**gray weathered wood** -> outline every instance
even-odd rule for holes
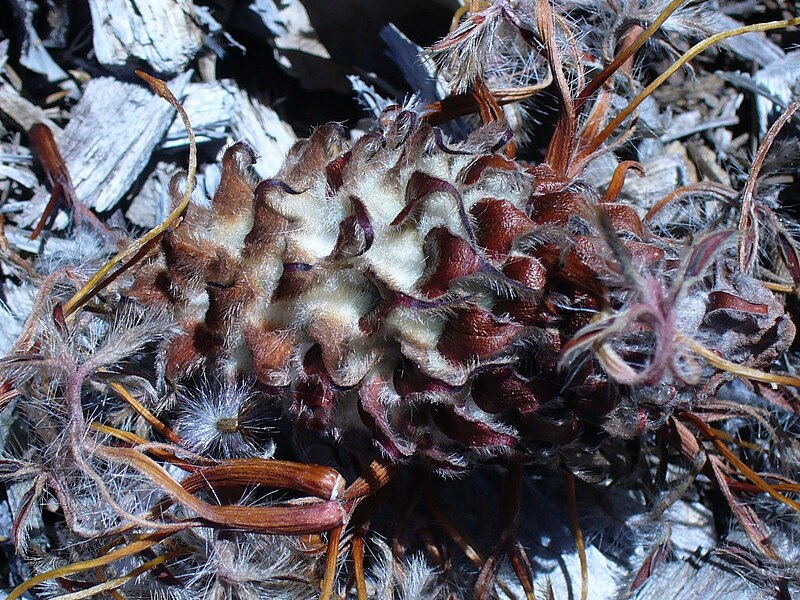
[[[176,73],[185,68],[202,46],[202,32],[193,17],[193,6],[191,0],[89,0],[92,18],[94,49],[99,63],[110,66],[122,66],[138,60],[146,62],[156,73]]]
[[[237,88],[235,92],[236,102],[236,109],[233,116],[232,131],[234,139],[248,142],[256,151],[259,157],[254,167],[259,176],[263,178],[272,177],[277,173],[285,159],[286,154],[296,140],[296,136],[290,127],[282,121],[274,111],[257,100],[251,97],[244,91]]]
[[[9,84],[0,79],[0,113],[12,120],[21,130],[26,131],[35,123],[43,123],[49,126],[57,136],[62,130],[57,125],[48,118],[44,110],[24,98]]]
[[[424,102],[431,102],[442,99],[447,95],[448,91],[443,83],[437,76],[438,69],[431,59],[423,56],[421,47],[413,42],[393,24],[389,24],[381,30],[380,37],[388,47],[392,59],[401,71],[405,79],[413,90],[417,90]]]
[[[211,83],[193,83],[186,86],[185,107],[200,141],[212,139],[222,139],[228,142],[245,141],[254,147],[259,158],[254,168],[260,176],[266,178],[276,174],[288,151],[297,139],[291,127],[282,121],[275,111],[249,95],[229,79]],[[176,121],[169,130],[164,147],[174,148],[188,144],[188,140],[181,124]]]
[[[236,26],[261,36],[266,32],[272,35],[271,42],[275,48],[275,57],[280,65],[300,81],[306,89],[333,89],[347,94],[348,83],[343,75],[342,69],[333,62],[327,48],[321,43],[311,22],[303,2],[299,0],[252,0],[246,10],[236,12]],[[343,6],[336,5],[338,10],[349,10]]]
[[[113,208],[130,188],[141,173],[175,117],[175,111],[168,103],[154,95],[146,87],[105,78],[100,78],[88,82],[81,100],[72,113],[72,118],[57,141],[72,178],[79,200],[100,213]],[[36,194],[20,218],[20,224],[25,225],[37,220],[50,192],[43,190]],[[191,74],[187,73],[168,82],[173,93],[180,98]]]
[[[18,22],[22,31],[22,35],[19,60],[22,65],[29,69],[46,77],[48,81],[55,82],[67,79],[67,74],[52,58],[43,44],[34,26],[35,15],[38,10],[37,3],[24,0],[12,0],[16,7],[15,14],[18,18]]]
[[[186,86],[183,104],[192,124],[198,144],[212,140],[224,140],[228,137],[236,108],[236,86],[230,81],[218,81],[211,83],[190,83]],[[175,120],[169,129],[162,147],[167,149],[188,146],[188,137],[183,125],[179,120]]]
[[[298,0],[285,0],[278,2],[271,0],[254,0],[249,7],[262,21],[265,26],[275,35],[274,42],[280,52],[279,61],[287,68],[291,68],[293,62],[282,52],[298,52],[315,56],[326,59],[330,58],[328,51],[318,40],[303,3]]]
[[[0,180],[7,179],[14,181],[30,189],[36,185],[37,179],[29,169],[10,166],[11,165],[0,164]]]
[[[5,39],[0,41],[0,69],[4,68],[7,62],[8,58],[9,40]]]
[[[172,176],[178,170],[174,164],[159,162],[143,183],[139,192],[133,199],[125,213],[125,217],[132,223],[143,228],[152,228],[162,221],[168,212],[169,202],[168,186]]]
[[[757,84],[765,89],[783,103],[781,107],[776,107],[774,103],[768,99],[761,96],[756,96],[756,103],[758,114],[760,135],[764,135],[772,122],[783,109],[795,99],[797,82],[800,78],[800,51],[791,51],[784,58],[775,61],[766,67],[756,72],[752,79]]]

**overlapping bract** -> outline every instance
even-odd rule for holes
[[[244,143],[229,147],[222,160],[222,181],[209,207],[192,204],[183,224],[163,238],[160,255],[141,267],[129,293],[145,304],[172,309],[183,332],[164,347],[165,377],[179,382],[202,370],[230,380],[254,378],[265,397],[280,397],[294,421],[305,429],[332,434],[354,451],[369,453],[372,444],[395,461],[421,455],[440,472],[454,472],[495,456],[519,451],[535,462],[547,462],[599,446],[607,436],[632,437],[663,421],[674,408],[689,406],[697,389],[714,371],[692,356],[680,339],[706,340],[723,355],[755,367],[765,367],[787,348],[795,332],[780,299],[725,256],[732,235],[726,231],[688,246],[688,240],[658,236],[649,229],[633,204],[601,200],[598,190],[560,180],[545,167],[527,167],[500,152],[508,140],[503,124],[486,125],[461,144],[452,144],[410,110],[385,113],[380,126],[351,143],[336,124],[322,127],[294,147],[277,177],[255,184],[248,168],[256,158]],[[180,178],[173,183],[173,197],[179,197]]]

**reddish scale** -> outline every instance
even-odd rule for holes
[[[532,407],[522,407],[519,411],[519,421],[518,428],[522,430],[526,439],[558,445],[566,445],[578,438],[582,430],[582,425],[572,413],[558,401],[552,401],[550,405],[536,409]],[[559,416],[544,416],[548,413]]]
[[[290,411],[299,424],[313,430],[322,431],[330,430],[331,424],[331,419],[336,399],[332,384],[322,361],[322,350],[318,345],[314,345],[308,351],[303,360],[303,377],[298,383],[293,391],[292,402]]]
[[[134,282],[129,292],[130,297],[147,306],[156,306],[162,308],[169,308],[176,300],[172,291],[172,286],[167,273],[161,268],[155,264],[151,263],[144,266],[137,271],[135,277]]]
[[[327,373],[333,374],[335,378],[344,358],[348,351],[348,343],[350,340],[343,338],[339,332],[331,331],[326,325],[315,322],[311,322],[307,329],[308,337],[321,349],[322,359],[322,363]]]
[[[423,277],[424,282],[421,286],[420,291],[427,296],[433,298],[443,295],[450,289],[450,285],[453,280],[470,275],[478,271],[480,267],[480,259],[469,244],[461,238],[450,233],[446,227],[436,227],[429,232],[424,241],[424,251],[426,258],[426,273]]]
[[[391,145],[398,145],[402,144],[401,154],[394,165],[388,170],[387,176],[391,178],[399,178],[407,168],[420,163],[423,155],[428,147],[428,142],[431,136],[432,129],[428,124],[423,123],[414,131],[405,135],[401,134],[400,139],[392,139],[392,133],[387,135],[387,142]]]
[[[525,170],[532,175],[535,182],[535,193],[542,195],[555,194],[561,192],[569,185],[570,181],[562,176],[557,175],[549,165],[543,163],[531,166]]]
[[[286,263],[275,290],[271,299],[274,302],[296,299],[311,289],[317,280],[317,276],[308,265],[304,265],[297,263]]]
[[[513,413],[507,413],[505,418],[519,430],[522,438],[531,441],[535,440],[555,444],[568,444],[580,435],[582,428],[575,415],[567,408],[571,403],[568,399],[574,397],[573,392],[563,389],[561,378],[556,376],[556,363],[558,356],[554,353],[555,360],[543,370],[543,374],[528,381],[523,380],[517,376],[510,377],[501,383],[502,387],[497,393],[498,399],[508,395],[516,401]],[[485,397],[491,392],[478,390],[480,396]],[[487,388],[492,383],[486,382]],[[605,414],[603,408],[599,412]],[[566,398],[560,397],[564,393]]]
[[[493,307],[492,312],[499,317],[507,317],[516,323],[528,326],[543,326],[559,319],[550,312],[542,301],[522,297],[517,299],[501,300],[495,303]]]
[[[442,403],[431,404],[430,412],[432,420],[447,437],[468,447],[477,449],[482,448],[494,448],[499,447],[512,449],[518,441],[513,436],[496,430],[489,424],[476,418],[471,418],[456,407]]]
[[[348,151],[338,156],[326,165],[325,169],[327,186],[330,192],[334,195],[344,184],[343,172],[352,157],[352,151]]]
[[[521,331],[523,327],[517,323],[499,321],[491,312],[475,306],[455,308],[454,315],[446,324],[443,330],[441,339],[437,346],[442,355],[449,360],[458,363],[484,359],[506,349],[512,341]]]
[[[596,235],[582,235],[574,237],[574,243],[570,246],[571,253],[575,254],[583,265],[597,273],[602,272],[606,267],[606,262],[602,259],[603,251],[602,243]]]
[[[342,139],[340,128],[335,125],[329,124],[317,128],[307,140],[297,142],[290,150],[285,161],[284,166],[277,178],[292,189],[302,191],[309,188],[317,182],[326,178],[326,167],[331,160],[340,154]]]
[[[345,260],[359,256],[369,250],[374,241],[374,233],[367,210],[360,199],[352,195],[348,197],[352,207],[352,213],[339,223],[339,233],[336,245],[328,259],[332,260]]]
[[[709,294],[709,314],[718,310],[734,311],[752,315],[763,316],[768,315],[768,306],[763,304],[752,303],[734,294],[724,291],[714,291]]]
[[[187,324],[182,323],[183,332],[171,339],[166,347],[165,356],[165,376],[167,380],[173,382],[190,375],[197,370],[205,367],[213,362],[221,341],[210,333],[204,323],[199,321]]]
[[[331,426],[331,419],[335,402],[335,397],[332,391],[315,378],[301,380],[296,386],[293,392],[293,402],[290,411],[299,425],[310,430],[322,432],[329,430]]]
[[[245,280],[239,280],[227,287],[210,284],[206,287],[209,299],[209,305],[205,318],[206,325],[213,335],[230,339],[231,328],[237,321],[242,309],[254,299],[253,289]],[[234,344],[239,344],[239,339],[232,340]]]
[[[566,226],[570,219],[576,215],[580,216],[585,213],[587,206],[585,198],[580,194],[573,192],[558,192],[532,198],[530,217],[534,223],[541,225],[555,225]]]
[[[217,248],[206,244],[199,244],[194,240],[190,238],[186,231],[179,230],[174,232],[168,232],[162,240],[162,247],[167,267],[167,273],[173,287],[179,292],[185,292],[194,293],[196,287],[205,281],[206,272],[210,264],[217,259]]]
[[[546,327],[541,330],[542,336],[540,347],[537,353],[537,363],[543,372],[547,372],[556,373],[558,369],[558,363],[561,351],[565,343],[571,334],[565,335],[560,324]]]
[[[768,306],[750,302],[734,294],[723,291],[714,291],[709,294],[709,303],[703,321],[705,326],[734,331],[740,334],[747,332],[754,334],[760,331],[759,318],[769,315]],[[764,346],[774,343],[772,337],[775,331],[769,330],[763,333],[762,339],[758,343]]]
[[[253,187],[245,173],[246,169],[256,161],[255,151],[247,144],[241,142],[231,146],[225,151],[221,163],[221,173],[220,182],[212,200],[212,209],[215,222],[239,217],[250,212],[253,202]]]
[[[665,258],[665,254],[663,250],[654,245],[634,240],[628,240],[624,244],[631,256],[634,264],[648,268],[656,264],[662,264]]]
[[[388,456],[396,460],[404,458],[413,452],[413,445],[406,441],[401,439],[390,423],[388,409],[381,400],[381,395],[387,384],[381,376],[372,376],[360,384],[358,391],[358,410],[362,421],[372,433],[374,443]]]
[[[640,239],[644,239],[645,235],[640,218],[633,207],[627,205],[616,203],[602,203],[597,206],[602,208],[607,215],[616,232],[628,232]]]
[[[410,402],[415,400],[421,396],[433,394],[441,394],[452,395],[456,389],[443,381],[431,377],[423,373],[419,366],[411,360],[407,360],[401,357],[400,363],[393,375],[393,383],[395,390],[405,401]]]
[[[354,182],[360,181],[367,164],[375,154],[386,146],[386,139],[382,134],[375,132],[368,132],[356,140],[351,149],[333,158],[326,167],[326,180],[330,192],[336,193],[343,187],[347,187]]]
[[[425,200],[431,195],[441,193],[448,194],[459,206],[462,201],[460,193],[452,184],[445,180],[432,176],[420,171],[415,171],[408,180],[405,192],[405,206],[397,215],[390,224],[391,227],[400,227],[414,215],[420,211]],[[465,227],[469,227],[469,223],[465,223]]]
[[[279,197],[287,192],[276,186],[264,185],[265,181],[256,188],[254,203],[254,220],[252,228],[245,237],[242,255],[245,260],[252,258],[256,259],[269,254],[277,254],[284,233],[287,227],[286,219],[274,211],[270,204],[270,200],[274,197]]]
[[[420,436],[417,441],[417,446],[418,454],[426,460],[431,466],[444,472],[454,474],[465,471],[466,467],[462,464],[454,459],[453,455],[443,448],[435,441],[431,435],[426,433]]]
[[[512,366],[508,365],[493,366],[481,371],[472,381],[471,390],[473,399],[481,409],[494,414],[503,412],[511,409],[518,410],[535,410],[540,406],[556,397],[559,390],[558,383],[541,379],[527,380],[520,377]]]
[[[571,295],[570,302],[572,306],[580,307],[580,311],[567,311],[567,314],[563,315],[562,328],[566,335],[571,338],[573,334],[590,323],[594,317],[602,308],[601,303],[596,296],[577,290]]]
[[[377,296],[379,299],[374,307],[359,318],[359,329],[365,335],[370,336],[374,334],[383,323],[390,312],[397,307],[407,307],[412,306],[416,303],[415,299],[408,295],[392,289],[369,269],[363,273],[368,282],[373,286]]]
[[[481,156],[476,159],[465,168],[459,175],[458,179],[466,185],[472,185],[478,182],[484,174],[485,171],[516,171],[520,168],[515,162],[501,155],[494,154]]]
[[[614,410],[619,403],[620,397],[618,388],[609,384],[607,377],[603,374],[594,372],[594,366],[587,363],[587,367],[577,379],[583,383],[572,390],[570,404],[577,414],[587,417],[604,417]]]
[[[596,271],[592,267],[595,262],[594,257],[590,257],[573,246],[566,250],[555,243],[549,243],[538,247],[533,253],[534,257],[538,259],[545,268],[550,279],[593,293],[599,296],[603,295],[604,287],[600,281]]]
[[[231,287],[235,285],[237,280],[244,277],[238,259],[225,249],[217,246],[216,251],[206,264],[203,277],[203,283],[213,285],[219,287]]]
[[[547,271],[538,261],[530,257],[518,256],[508,258],[501,268],[504,275],[530,289],[538,291],[543,291],[547,282]]]
[[[288,374],[297,343],[296,334],[293,330],[276,329],[266,323],[256,325],[248,324],[244,329],[244,340],[251,357],[253,375],[266,386],[271,384],[273,376]]]
[[[387,144],[391,149],[404,149],[410,141],[409,137],[420,128],[425,128],[428,134],[425,139],[429,138],[432,131],[431,126],[426,122],[421,120],[418,114],[412,111],[400,111],[393,120],[385,135]]]
[[[469,211],[475,219],[477,244],[484,248],[489,259],[496,262],[501,262],[508,256],[515,238],[531,230],[536,225],[525,214],[508,201],[491,198],[484,198],[475,204]]]
[[[225,335],[244,307],[254,300],[255,296],[254,291],[238,262],[226,252],[220,252],[216,260],[210,265],[206,275],[206,288],[209,299],[209,306],[205,319],[209,329],[215,335]]]
[[[199,205],[190,202],[183,214],[180,223],[181,227],[177,231],[184,230],[188,230],[198,227],[204,227],[208,221],[210,213],[208,209]],[[186,181],[186,174],[180,171],[171,178],[168,186],[169,206],[171,212],[182,202]],[[176,231],[174,228],[170,231]]]

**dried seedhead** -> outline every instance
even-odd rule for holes
[[[779,587],[791,574],[769,533],[763,509],[742,497],[764,492],[796,516],[796,360],[792,353],[795,328],[787,295],[800,281],[797,229],[774,194],[757,185],[769,147],[800,104],[793,103],[767,134],[743,187],[695,181],[655,198],[631,193],[629,174],[653,182],[635,152],[656,141],[637,121],[637,112],[669,75],[731,31],[701,41],[687,51],[701,8],[679,9],[681,2],[499,1],[473,4],[451,33],[427,52],[438,64],[454,95],[432,106],[387,109],[366,133],[352,140],[338,124],[323,125],[292,148],[277,176],[259,182],[252,172],[257,153],[243,141],[224,149],[219,186],[207,205],[193,201],[197,150],[192,142],[189,172],[171,180],[171,217],[87,277],[76,266],[50,260],[29,320],[12,352],[0,362],[4,379],[0,407],[15,402],[27,451],[0,461],[0,478],[28,483],[13,527],[20,551],[39,505],[50,493],[62,512],[69,540],[95,539],[18,588],[11,597],[54,579],[89,595],[119,588],[134,597],[331,597],[338,586],[342,596],[432,598],[455,593],[439,573],[446,564],[427,530],[411,545],[367,541],[369,522],[390,500],[378,493],[406,469],[452,477],[491,462],[507,468],[495,550],[481,557],[423,484],[410,506],[421,503],[477,568],[475,597],[489,597],[506,562],[529,598],[534,594],[528,554],[513,538],[523,501],[523,467],[544,466],[561,470],[587,594],[586,552],[575,503],[575,478],[613,495],[614,481],[641,479],[618,498],[636,508],[622,521],[645,548],[644,563],[620,586],[620,594],[636,591],[667,554],[669,531],[658,519],[691,489],[715,486],[744,532],[764,581]],[[540,164],[521,160],[500,106],[551,85],[560,105],[557,122]],[[653,41],[681,56],[652,82],[634,63],[635,53]],[[433,124],[475,110],[483,122],[465,140],[452,141]],[[321,446],[336,446],[327,467],[305,461]],[[340,551],[353,553],[353,586],[341,572]],[[144,76],[153,89],[185,113],[163,82]],[[742,28],[738,34],[796,24],[796,19]],[[75,278],[86,282],[70,299],[62,286]],[[425,548],[436,567],[413,551]]]

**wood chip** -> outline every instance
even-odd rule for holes
[[[159,162],[143,183],[139,192],[131,202],[125,214],[126,218],[135,225],[146,229],[150,229],[162,221],[169,212],[169,198],[168,187],[172,176],[177,170],[175,166],[169,163]]]
[[[8,58],[9,40],[5,39],[0,41],[0,70],[5,66]]]
[[[421,59],[422,48],[411,40],[392,23],[381,30],[380,37],[389,48],[390,56],[400,70],[412,89],[418,92],[423,102],[432,102],[443,99],[447,95],[448,91],[442,80],[438,76],[438,70],[433,62],[429,59]]]
[[[785,55],[784,51],[770,40],[764,33],[750,33],[727,39],[723,44],[742,57],[755,62],[762,66],[766,66],[777,60],[782,59]],[[715,11],[712,16],[706,19],[705,23],[714,34],[740,27],[744,24],[729,16]]]
[[[237,89],[235,94],[236,100],[236,108],[232,124],[232,132],[235,140],[242,140],[248,142],[256,151],[259,158],[254,167],[259,176],[263,178],[273,177],[281,167],[288,151],[297,139],[291,127],[282,121],[274,111],[257,100],[248,96],[246,92]]]
[[[759,132],[763,137],[772,122],[795,98],[798,80],[800,80],[800,51],[791,51],[783,58],[756,72],[753,78],[754,82],[765,89],[772,95],[783,102],[782,106],[777,106],[767,98],[757,96],[756,101],[759,123]]]
[[[175,117],[174,109],[143,86],[122,82],[109,78],[98,78],[89,82],[79,103],[73,110],[71,121],[57,141],[74,183],[78,198],[85,204],[99,212],[104,212],[113,208],[138,178]],[[177,97],[181,97],[192,73],[186,73],[167,83]],[[31,202],[43,201],[41,191]]]
[[[177,73],[184,69],[202,46],[202,32],[192,17],[192,2],[187,0],[89,0],[92,18],[94,49],[99,63],[109,66],[122,66],[138,61],[145,61],[155,73]]]
[[[263,178],[274,176],[283,162],[287,152],[297,140],[293,131],[272,109],[251,97],[231,80],[224,80],[213,83],[191,83],[186,88],[185,107],[200,142],[212,139],[225,139],[229,142],[246,141],[255,149],[259,159],[254,166],[257,173]],[[188,139],[181,125],[176,121],[170,129],[164,147],[173,148],[188,145]]]
[[[9,165],[0,164],[0,179],[10,179],[29,189],[33,188],[37,184],[37,179],[29,169],[25,168],[13,167]]]
[[[27,131],[30,127],[36,123],[43,123],[50,127],[53,131],[57,138],[61,132],[61,128],[48,118],[44,110],[22,97],[10,84],[0,81],[0,114],[4,115],[12,121],[23,131]]]
[[[248,10],[238,11],[235,16],[237,26],[256,35],[271,34],[277,62],[293,76],[300,80],[304,88],[312,90],[321,89],[331,89],[343,93],[348,93],[348,83],[343,74],[342,69],[333,62],[327,49],[319,40],[303,4],[300,0],[285,0],[278,2],[271,0],[254,0],[248,5]]]
[[[198,143],[207,142],[213,140],[225,140],[229,134],[236,109],[237,98],[236,93],[237,87],[232,81],[220,81],[211,83],[191,83],[186,86],[183,104],[193,126]],[[183,147],[188,145],[188,137],[182,124],[179,120],[175,120],[169,129],[164,143],[163,148]]]
[[[12,0],[15,7],[14,14],[17,18],[22,34],[19,63],[27,68],[46,77],[48,81],[55,82],[67,79],[67,74],[53,59],[49,54],[33,25],[37,10],[37,3],[20,0]]]
[[[256,0],[250,4],[249,9],[257,15],[268,29],[276,36],[274,41],[277,48],[281,51],[298,52],[312,55],[327,59],[331,58],[328,51],[318,40],[305,8],[299,0],[287,0],[277,3],[272,0]],[[284,54],[280,59],[286,68],[291,68],[291,59]]]

